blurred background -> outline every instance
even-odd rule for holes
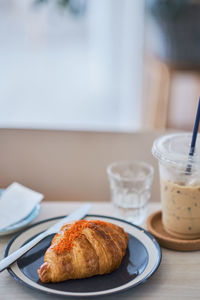
[[[200,91],[200,1],[189,0],[67,0],[0,0],[0,128],[57,129],[111,131],[134,131],[146,129],[160,129],[171,128],[187,130],[192,130],[196,107]]]

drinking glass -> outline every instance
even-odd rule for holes
[[[114,211],[115,216],[135,224],[141,224],[145,220],[147,212],[147,206],[151,193],[151,187],[153,178],[154,170],[151,165],[141,161],[120,161],[110,164],[107,168],[107,172],[110,184],[111,197],[113,205]]]

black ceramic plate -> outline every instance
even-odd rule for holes
[[[126,254],[119,268],[110,274],[100,275],[85,279],[71,280],[55,284],[51,283],[45,284],[40,281],[38,277],[37,270],[44,260],[44,253],[49,246],[53,235],[46,238],[33,248],[8,269],[9,272],[17,281],[40,291],[56,295],[67,296],[79,296],[84,297],[110,294],[124,290],[138,285],[144,282],[153,274],[160,264],[161,258],[161,251],[157,242],[148,232],[141,228],[132,224],[119,219],[97,215],[89,215],[84,219],[97,219],[114,223],[124,228],[124,229],[129,235],[129,242]],[[13,238],[9,243],[5,251],[5,256],[16,250],[25,243],[29,241],[38,234],[51,226],[61,218],[61,217],[42,221],[31,226],[15,236]]]

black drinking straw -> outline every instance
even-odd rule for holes
[[[189,155],[189,159],[190,161],[191,157],[193,157],[195,150],[196,140],[198,132],[199,125],[200,119],[200,97],[199,99],[198,106],[196,116],[195,122],[193,130],[192,140],[191,142]],[[190,163],[189,162],[186,169],[186,173],[189,174],[191,173],[191,167],[192,167]]]

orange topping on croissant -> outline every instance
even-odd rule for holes
[[[64,251],[70,250],[73,246],[73,242],[77,237],[81,236],[82,232],[85,228],[91,228],[94,224],[97,225],[105,225],[110,226],[110,224],[109,223],[97,220],[93,221],[81,220],[77,221],[69,228],[70,229],[64,231],[64,235],[62,239],[56,244],[55,243],[52,247],[55,252],[55,253],[59,254],[63,252]]]

